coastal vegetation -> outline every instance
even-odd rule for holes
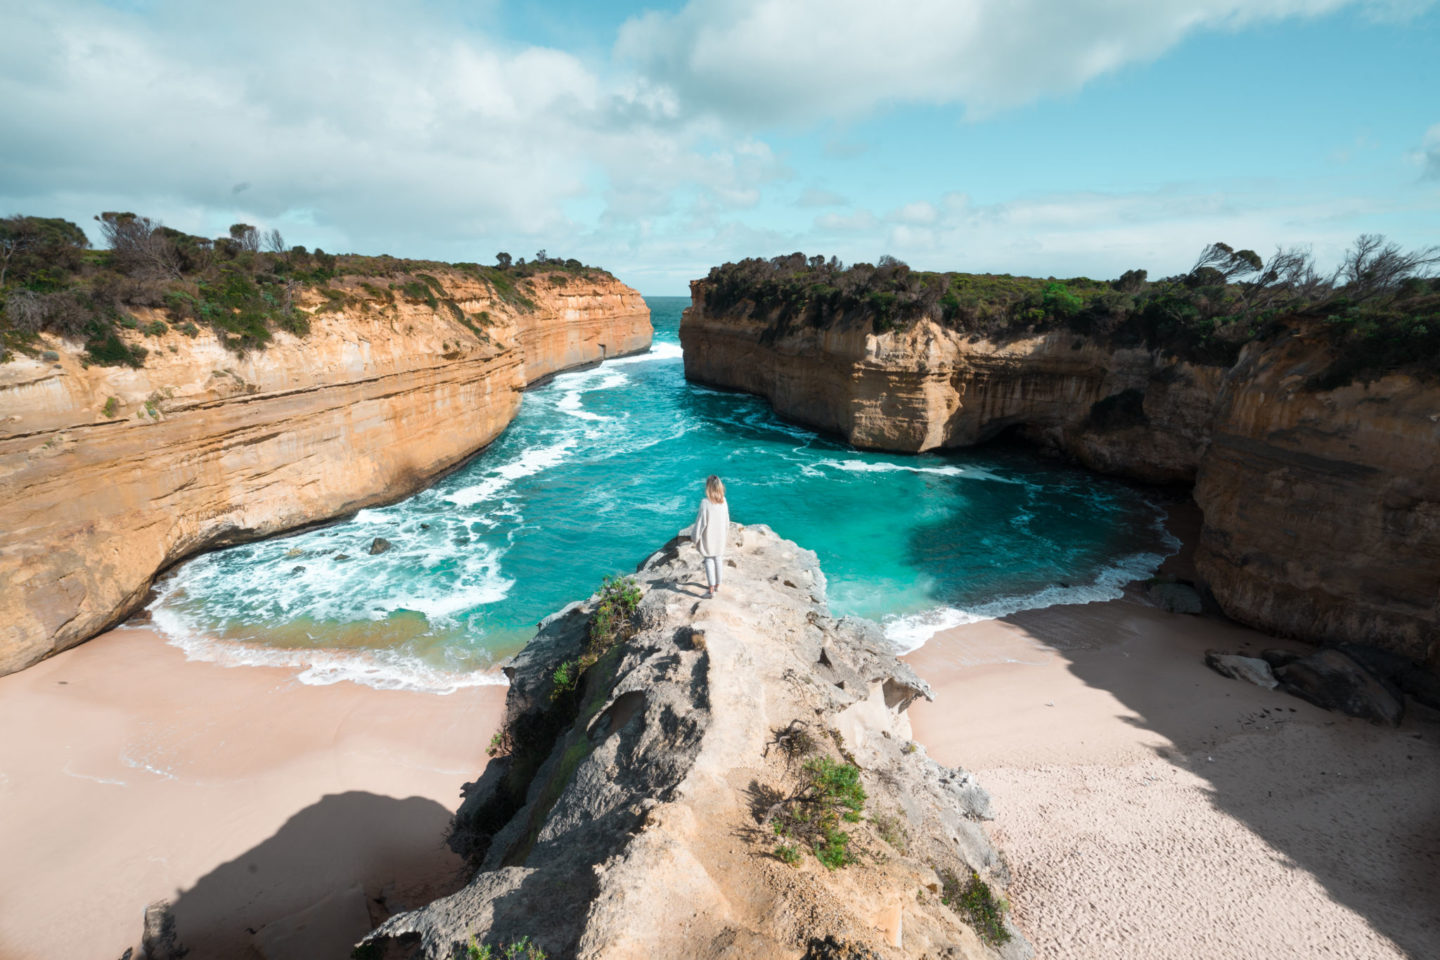
[[[958,914],[989,944],[999,947],[1013,939],[1004,922],[1004,916],[1008,906],[1005,900],[995,895],[988,884],[973,870],[966,881],[961,882],[953,871],[946,869],[939,872],[942,882],[941,902],[950,907]]]
[[[795,789],[775,802],[770,813],[771,828],[780,841],[773,852],[779,859],[793,866],[801,860],[800,848],[807,848],[831,871],[857,862],[857,856],[851,845],[851,837],[841,823],[858,823],[861,819],[867,795],[861,782],[859,768],[852,762],[839,762],[825,755],[813,755],[803,761]]]
[[[533,280],[539,277],[610,277],[606,271],[539,251],[530,262],[500,253],[494,266],[333,253],[287,245],[279,232],[237,222],[219,238],[192,236],[131,212],[104,212],[95,217],[105,248],[93,249],[82,227],[65,219],[15,215],[0,220],[0,357],[39,350],[39,333],[46,332],[83,343],[87,364],[140,367],[151,349],[138,340],[162,337],[173,328],[192,338],[205,326],[236,354],[264,347],[278,330],[304,337],[315,315],[343,311],[367,300],[387,309],[401,300],[447,311],[481,337],[489,314],[466,315],[435,274],[455,272],[489,286],[497,299],[521,311],[534,311]]]
[[[1059,329],[1124,345],[1146,345],[1196,362],[1231,365],[1245,344],[1274,336],[1290,320],[1311,320],[1335,346],[1335,361],[1311,386],[1330,387],[1396,370],[1440,377],[1440,278],[1432,275],[1440,259],[1440,246],[1408,252],[1376,235],[1362,235],[1333,273],[1322,275],[1306,249],[1279,249],[1266,261],[1253,251],[1217,242],[1206,247],[1188,272],[1155,280],[1137,268],[1109,281],[1080,277],[1064,279],[914,270],[893,257],[847,266],[837,259],[796,253],[771,259],[751,258],[713,268],[699,290],[708,312],[748,309],[771,324],[766,334],[773,339],[798,326],[826,327],[867,322],[876,334],[908,328],[925,318],[978,338],[1006,341]]]

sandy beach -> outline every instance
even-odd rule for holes
[[[939,760],[974,771],[995,799],[994,838],[1011,866],[1014,916],[1043,958],[1429,958],[1440,949],[1440,714],[1414,706],[1398,731],[1327,713],[1289,696],[1220,677],[1203,666],[1203,650],[1294,646],[1217,619],[1169,614],[1146,603],[1137,587],[1123,600],[1033,611],[946,631],[907,658],[936,689],[936,702],[910,708],[915,737]],[[0,680],[0,863],[0,960],[115,959],[138,943],[145,904],[170,899],[191,956],[346,956],[349,944],[390,912],[445,894],[459,884],[461,865],[442,842],[462,784],[477,776],[503,706],[504,686],[472,687],[447,696],[376,690],[350,683],[306,687],[287,669],[195,663],[147,627],[131,625]],[[1172,517],[1172,529],[1193,543],[1184,510]],[[1187,551],[1166,565],[1184,575]]]
[[[246,956],[252,944],[265,946],[271,956],[347,956],[350,944],[387,912],[447,893],[458,884],[461,863],[443,844],[462,784],[478,775],[503,706],[504,686],[471,687],[446,696],[371,689],[351,683],[305,687],[290,670],[194,663],[147,628],[124,628],[101,636],[0,682],[0,957],[4,960],[115,960],[139,941],[146,903],[173,900],[182,941],[195,957]]]
[[[974,771],[996,801],[993,834],[1014,873],[1010,897],[1018,923],[1046,960],[1266,958],[1428,958],[1440,955],[1440,716],[1414,704],[1398,731],[1323,711],[1295,698],[1219,676],[1202,664],[1208,647],[1257,652],[1264,647],[1293,646],[1219,620],[1170,614],[1134,598],[1036,611],[947,631],[907,658],[936,688],[936,702],[911,707],[914,735],[938,760]]]

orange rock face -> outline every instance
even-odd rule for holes
[[[1275,633],[1316,641],[1361,640],[1440,664],[1440,386],[1400,374],[1321,393],[1302,386],[1328,363],[1324,342],[1297,332],[1268,344],[1250,345],[1233,368],[1185,363],[1160,351],[1112,346],[1064,331],[1003,343],[971,338],[928,321],[877,336],[863,317],[831,329],[779,325],[742,307],[715,317],[704,309],[704,281],[696,281],[681,328],[687,378],[766,397],[781,415],[843,437],[858,447],[906,452],[973,445],[1008,430],[1097,470],[1159,483],[1191,484],[1205,519],[1196,563],[1218,603],[1233,618]]]
[[[466,323],[451,308],[364,292],[358,281],[335,284],[351,296],[342,312],[316,313],[304,339],[279,332],[269,346],[241,357],[227,350],[208,329],[191,339],[176,331],[142,340],[150,352],[143,369],[85,367],[78,345],[51,341],[55,362],[22,357],[0,366],[0,675],[91,637],[135,610],[158,571],[200,550],[270,535],[404,497],[494,440],[516,414],[526,383],[560,370],[646,349],[650,341],[649,311],[638,293],[617,281],[560,275],[538,278],[524,291],[534,309],[512,306],[476,277],[454,272],[439,277]]]

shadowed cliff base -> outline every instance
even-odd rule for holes
[[[1285,643],[1216,619],[1166,613],[1132,599],[1027,612],[946,632],[907,658],[937,685],[937,703],[913,708],[916,734],[942,762],[964,762],[983,777],[997,799],[997,835],[1014,865],[1016,920],[1042,954],[1083,958],[1216,956],[1418,958],[1440,953],[1440,747],[1440,713],[1414,704],[1400,729],[1381,727],[1321,710],[1294,697],[1220,676],[1205,667],[1202,652],[1211,646],[1253,653]]]

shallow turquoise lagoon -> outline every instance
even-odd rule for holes
[[[1055,603],[1112,598],[1129,579],[1146,576],[1175,545],[1161,527],[1162,514],[1139,490],[1077,470],[1043,463],[1021,451],[985,449],[921,457],[865,453],[779,420],[762,400],[685,383],[677,332],[685,298],[649,298],[656,334],[652,353],[561,376],[526,394],[519,417],[494,444],[462,469],[405,501],[307,532],[210,553],[184,564],[166,579],[152,608],[157,625],[192,655],[228,663],[291,664],[305,682],[357,681],[379,687],[442,690],[500,680],[493,665],[529,639],[539,618],[592,591],[605,575],[625,572],[692,521],[707,473],[726,479],[734,521],[766,524],[820,555],[833,611],[880,619],[897,646],[912,649],[938,628]],[[395,545],[387,553],[367,554],[376,536]]]

